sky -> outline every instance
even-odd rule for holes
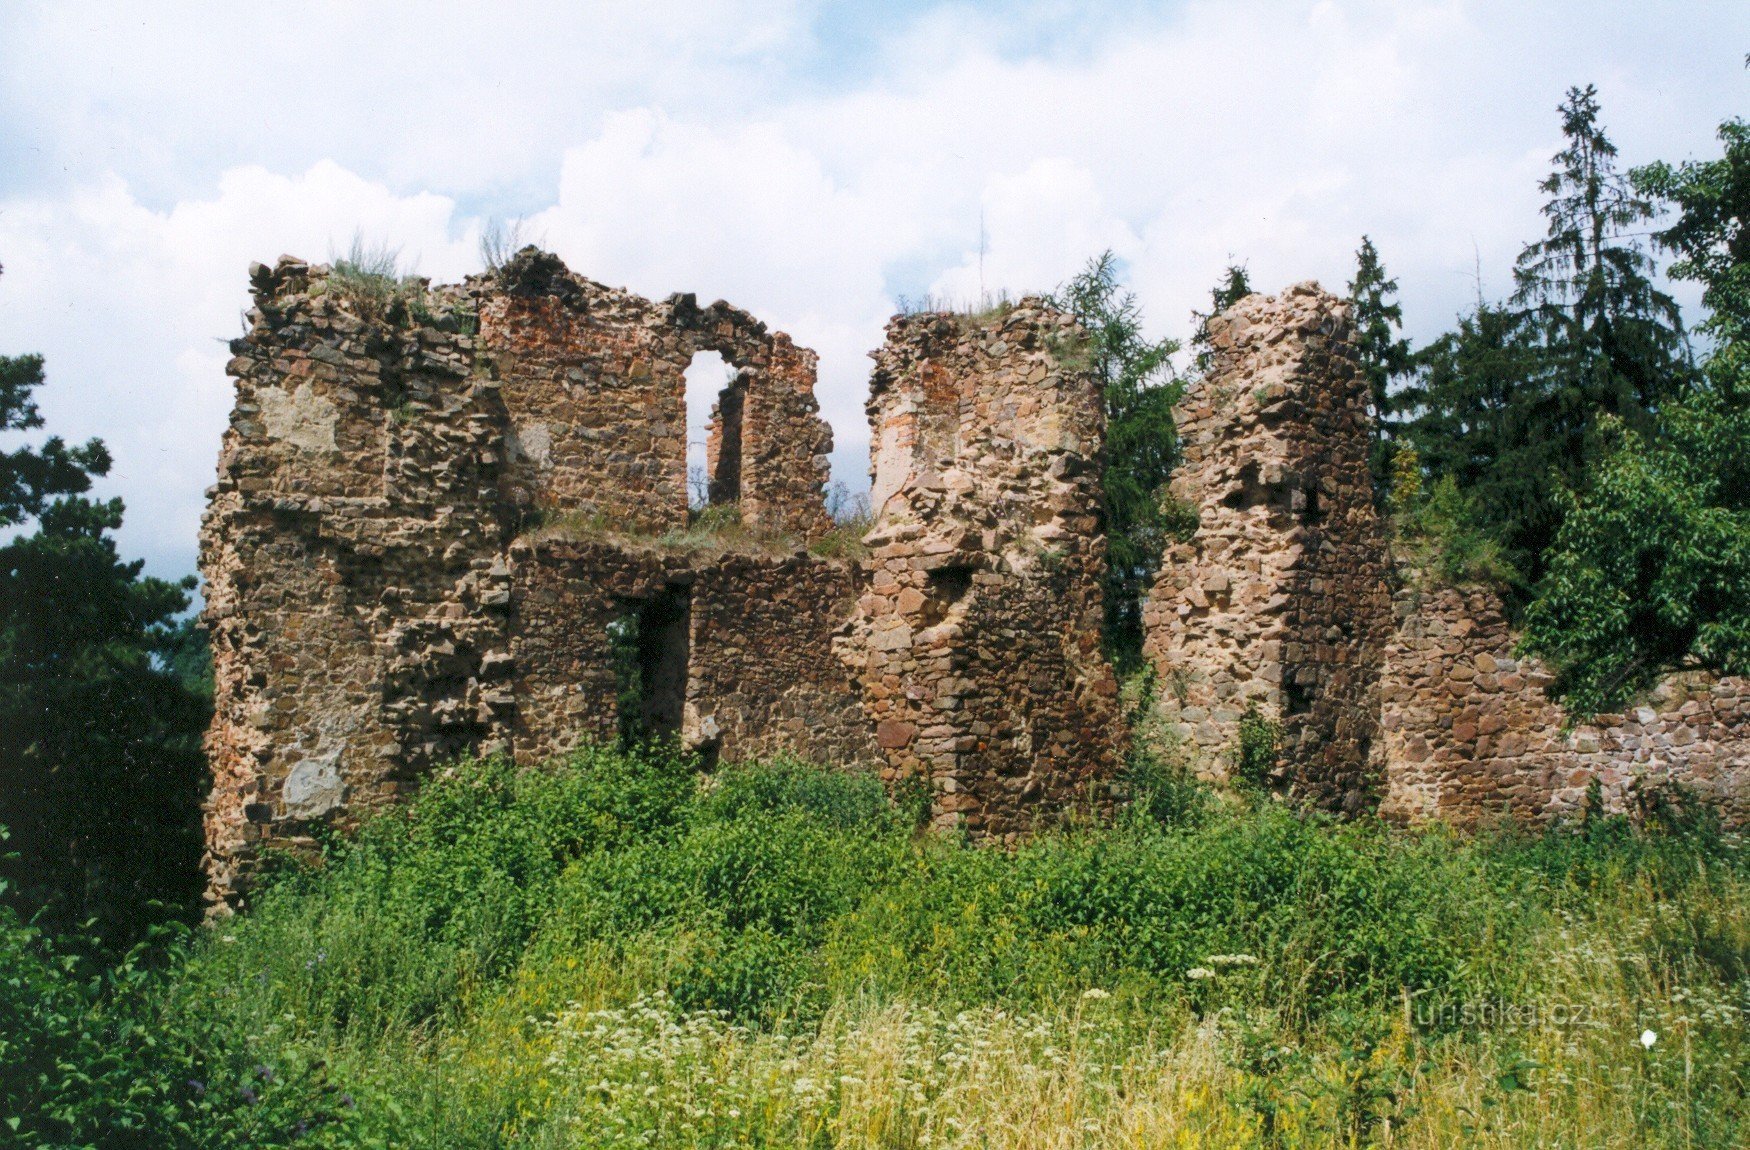
[[[1515,254],[1543,231],[1538,185],[1561,141],[1556,108],[1570,84],[1597,84],[1606,126],[1625,164],[1714,156],[1717,124],[1750,111],[1750,5],[1740,0],[1227,0],[965,3],[749,0],[594,3],[60,3],[0,6],[0,354],[44,353],[49,383],[38,395],[49,433],[106,440],[116,464],[98,492],[127,500],[121,548],[164,577],[194,570],[198,522],[232,397],[225,341],[241,332],[249,263],[288,253],[322,261],[358,237],[397,249],[406,267],[441,281],[480,270],[479,236],[490,221],[513,221],[587,277],[659,298],[677,290],[733,301],[821,354],[821,409],[835,430],[834,477],[853,489],[867,487],[866,359],[898,299],[1050,290],[1104,248],[1116,252],[1154,335],[1184,337],[1226,264],[1242,261],[1262,292],[1312,278],[1341,292],[1365,232],[1399,281],[1408,335],[1428,340],[1483,294],[1505,294]]]

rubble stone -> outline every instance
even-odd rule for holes
[[[1348,305],[1307,282],[1274,297],[1250,295],[1207,324],[1215,355],[1209,370],[1190,387],[1177,412],[1184,461],[1171,484],[1172,495],[1195,509],[1199,520],[1191,537],[1169,546],[1144,610],[1145,651],[1157,668],[1163,712],[1185,729],[1206,772],[1221,778],[1233,769],[1241,720],[1250,706],[1281,729],[1281,789],[1322,805],[1353,812],[1376,803],[1382,782],[1369,766],[1378,720],[1378,675],[1390,621],[1383,531],[1373,506],[1366,456],[1369,439],[1366,384],[1357,367]]]
[[[875,358],[869,403],[874,528],[869,535],[868,583],[840,649],[857,678],[887,760],[886,777],[928,781],[935,824],[964,826],[972,834],[1011,836],[1079,804],[1098,805],[1116,772],[1120,739],[1114,676],[1098,645],[1105,553],[1100,482],[1104,421],[1100,389],[1077,361],[1085,357],[1085,336],[1069,317],[1033,297],[981,321],[942,312],[895,317]]]

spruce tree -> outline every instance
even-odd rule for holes
[[[1253,292],[1245,266],[1241,263],[1228,265],[1221,279],[1211,290],[1211,307],[1208,313],[1193,311],[1193,330],[1194,368],[1199,373],[1206,372],[1213,358],[1213,348],[1208,339],[1207,326],[1209,320]]]
[[[1642,434],[1611,416],[1604,421],[1608,447],[1590,483],[1563,523],[1539,597],[1528,610],[1525,646],[1559,668],[1555,689],[1577,713],[1620,707],[1669,671],[1694,668],[1724,674],[1750,674],[1750,124],[1737,119],[1720,126],[1725,152],[1721,159],[1680,165],[1655,164],[1633,173],[1637,190],[1669,202],[1679,211],[1676,221],[1657,236],[1660,246],[1677,256],[1671,275],[1700,283],[1709,315],[1702,327],[1714,342],[1701,379],[1687,393],[1657,409],[1653,434]]]
[[[1567,492],[1583,492],[1606,444],[1594,431],[1607,415],[1638,432],[1649,432],[1655,411],[1688,388],[1693,378],[1676,304],[1652,282],[1652,261],[1634,233],[1658,214],[1615,167],[1616,150],[1600,127],[1595,89],[1571,88],[1560,109],[1565,142],[1545,180],[1547,235],[1525,249],[1516,264],[1514,296],[1505,307],[1479,302],[1475,312],[1417,356],[1419,379],[1399,399],[1416,413],[1405,431],[1434,480],[1450,474],[1476,510],[1478,527],[1499,542],[1528,589],[1543,575],[1546,553],[1570,503]]]
[[[1374,436],[1369,458],[1376,494],[1383,499],[1390,479],[1393,429],[1390,421],[1395,410],[1392,383],[1410,372],[1412,357],[1409,342],[1401,336],[1402,308],[1395,298],[1399,287],[1395,278],[1388,277],[1371,238],[1364,235],[1356,255],[1356,273],[1348,288],[1361,369],[1368,380]]]
[[[1658,211],[1616,167],[1617,150],[1601,129],[1595,87],[1571,88],[1560,109],[1566,143],[1553,159],[1557,167],[1539,186],[1549,198],[1542,211],[1549,224],[1545,238],[1526,247],[1516,263],[1514,304],[1527,309],[1565,376],[1560,385],[1574,390],[1578,419],[1567,431],[1577,459],[1584,434],[1597,412],[1609,411],[1637,430],[1645,430],[1660,404],[1680,393],[1688,379],[1687,346],[1676,301],[1655,286],[1653,261],[1635,234],[1657,218]]]
[[[1091,259],[1083,271],[1054,293],[1054,303],[1075,317],[1089,335],[1089,368],[1102,387],[1107,425],[1104,485],[1108,572],[1104,590],[1106,651],[1123,673],[1141,665],[1142,603],[1166,546],[1171,524],[1163,505],[1167,481],[1179,457],[1172,409],[1184,391],[1169,362],[1180,345],[1171,339],[1149,340],[1142,335],[1142,313],[1133,293],[1121,288],[1117,258],[1109,250]]]

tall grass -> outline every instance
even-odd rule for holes
[[[1750,885],[1735,841],[1702,822],[1649,833],[1606,820],[1547,834],[1415,832],[1301,816],[1269,800],[1187,795],[1185,780],[1153,780],[1116,826],[1072,828],[1002,851],[927,834],[869,778],[783,762],[729,769],[702,781],[678,754],[588,751],[541,771],[465,763],[313,866],[287,863],[243,915],[207,933],[157,978],[103,1007],[148,1018],[162,1043],[224,1065],[202,1099],[215,1116],[160,1145],[1076,1147],[1181,1145],[1733,1146],[1747,1111],[1743,1012],[1750,1007]],[[135,1080],[167,1083],[183,1064],[160,1057]],[[256,1120],[255,1142],[236,1140],[238,1115]]]

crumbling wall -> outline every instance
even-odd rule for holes
[[[1594,784],[1607,811],[1637,811],[1655,793],[1673,784],[1714,806],[1729,823],[1742,824],[1750,812],[1750,683],[1685,675],[1668,680],[1642,705],[1565,730],[1566,714],[1544,693],[1551,676],[1533,660],[1520,659],[1499,597],[1488,588],[1428,586],[1407,571],[1393,599],[1397,627],[1385,651],[1379,752],[1388,786],[1381,813],[1407,822],[1438,818],[1465,824],[1505,816],[1540,820],[1576,816]]]
[[[809,540],[832,528],[822,497],[830,474],[831,430],[819,416],[815,394],[818,357],[812,350],[796,346],[785,333],[768,333],[765,324],[721,301],[700,310],[691,295],[672,296],[667,305],[674,325],[689,336],[692,351],[716,350],[737,373],[714,407],[708,432],[707,455],[711,503],[736,502],[744,523]]]
[[[1089,373],[1072,365],[1086,338],[1068,317],[1033,299],[985,321],[936,313],[896,317],[876,358],[869,403],[875,521],[865,587],[840,650],[858,677],[892,779],[927,779],[937,825],[961,825],[974,834],[1011,834],[1082,801],[1100,802],[1097,783],[1110,778],[1117,764],[1118,729],[1113,674],[1099,651],[1100,582],[1105,560],[1099,481],[1103,430],[1101,396]]]
[[[1348,305],[1307,282],[1274,297],[1250,295],[1207,324],[1216,358],[1177,408],[1184,461],[1171,492],[1196,510],[1199,523],[1190,538],[1170,546],[1145,608],[1145,649],[1160,677],[1162,707],[1184,730],[1213,774],[1231,770],[1242,717],[1254,705],[1262,719],[1281,725],[1278,785],[1315,803],[1353,812],[1377,800],[1381,781],[1367,768],[1378,723],[1378,675],[1390,618],[1383,532],[1373,506],[1368,468],[1367,385],[1358,371]]]
[[[429,293],[415,316],[402,299],[363,294],[328,272],[288,258],[251,272],[255,299],[249,334],[233,344],[237,398],[202,530],[202,564],[215,669],[216,711],[207,746],[215,783],[207,815],[213,884],[226,891],[243,881],[253,846],[264,836],[299,844],[316,821],[349,817],[391,799],[433,762],[490,741],[501,724],[482,698],[481,663],[506,644],[503,620],[491,600],[500,572],[489,557],[506,533],[498,500],[504,411],[495,383],[473,374],[472,308],[460,291]]]
[[[470,280],[479,301],[480,341],[489,371],[501,381],[509,419],[507,493],[518,506],[535,510],[537,522],[563,517],[602,519],[622,529],[658,533],[686,526],[687,519],[685,372],[697,352],[717,351],[738,373],[714,412],[709,445],[713,502],[737,502],[745,522],[773,531],[811,538],[830,528],[822,497],[828,476],[832,432],[818,414],[815,354],[722,300],[701,309],[692,295],[676,295],[659,303],[573,275],[556,256],[529,248],[508,262],[498,276]],[[734,418],[725,449],[726,415]]]
[[[742,517],[769,536],[813,537],[829,526],[823,494],[830,435],[813,399],[815,356],[727,303],[701,309],[686,295],[657,304],[571,274],[557,258],[528,248],[498,271],[449,288],[338,273],[289,258],[253,269],[250,332],[232,344],[236,400],[202,529],[202,563],[215,667],[215,717],[207,742],[215,783],[207,809],[211,897],[226,901],[244,887],[261,844],[308,845],[317,823],[345,825],[414,784],[437,764],[465,754],[512,753],[526,760],[614,734],[619,718],[606,630],[628,603],[699,575],[690,563],[611,546],[544,554],[513,541],[540,525],[609,523],[619,531],[653,537],[686,525],[684,372],[697,350],[715,349],[739,369]],[[706,578],[702,613],[788,611],[783,632],[816,653],[811,667],[786,654],[774,661],[798,677],[748,713],[792,732],[817,720],[832,734],[799,746],[849,750],[857,741],[842,725],[850,683],[831,656],[831,631],[842,622],[849,573],[789,572],[772,568],[757,611],[731,578]],[[765,747],[766,733],[730,724],[722,746]],[[766,684],[750,654],[743,679]],[[810,698],[826,666],[838,677]]]
[[[678,737],[709,762],[731,762],[785,753],[839,766],[877,765],[881,758],[851,679],[833,653],[833,635],[845,623],[855,597],[854,572],[846,563],[791,555],[689,553],[597,541],[523,540],[512,547],[514,694],[520,701],[514,738],[517,760],[537,764],[589,741],[612,742],[620,730],[612,629],[661,596],[683,593],[688,603],[686,672]]]

